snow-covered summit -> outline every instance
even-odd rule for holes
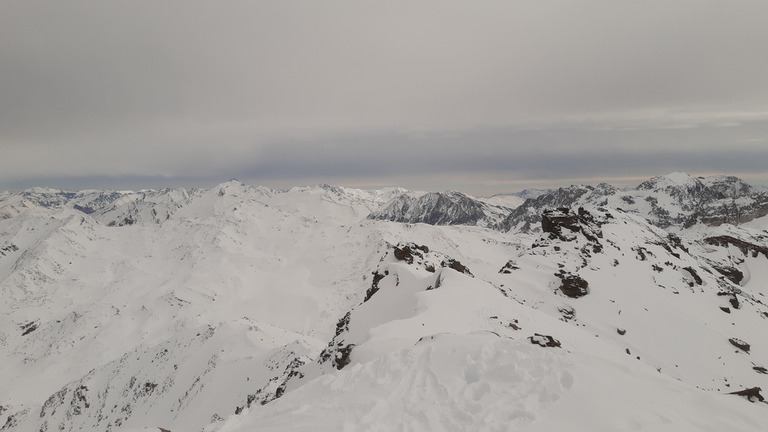
[[[644,182],[637,186],[637,189],[644,190],[665,190],[671,188],[684,188],[688,190],[696,189],[701,187],[701,181],[697,178],[683,172],[674,172],[669,174],[654,177]]]

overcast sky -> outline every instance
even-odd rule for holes
[[[537,187],[606,181],[632,186],[651,176],[680,170],[696,175],[735,174],[755,184],[768,184],[768,0],[565,1],[359,1],[4,1],[0,18],[0,191],[41,185],[74,189],[185,186],[207,187],[234,177],[253,184],[283,187],[320,182],[362,187],[400,185],[411,188],[456,189],[479,195]]]

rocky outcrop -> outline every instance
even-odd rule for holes
[[[528,339],[532,344],[541,346],[542,347],[561,347],[561,343],[556,339],[552,336],[536,333],[532,336],[529,336]]]
[[[760,393],[762,389],[759,387],[753,387],[738,391],[729,393],[730,394],[741,396],[754,403],[757,402],[765,402],[764,398]]]
[[[751,347],[750,344],[744,341],[737,338],[730,338],[729,341],[732,345],[743,351],[747,353],[749,353]]]
[[[519,270],[520,268],[514,260],[509,260],[499,271],[499,273],[505,274],[509,274],[513,272],[515,270]]]
[[[550,193],[526,200],[523,204],[512,211],[498,226],[501,231],[508,231],[517,228],[523,231],[529,231],[537,226],[541,221],[544,211],[548,209],[565,208],[571,207],[575,203],[583,196],[595,190],[595,188],[588,186],[571,186],[566,188],[560,188]]]
[[[541,223],[542,231],[549,234],[551,239],[557,238],[564,241],[572,240],[575,233],[581,233],[586,237],[588,241],[597,246],[601,246],[599,239],[603,237],[600,227],[605,222],[580,206],[577,211],[567,208],[550,209],[546,210],[542,213]],[[605,213],[602,219],[609,218],[613,218],[609,213]]]
[[[438,252],[434,252],[430,253],[430,249],[427,246],[411,243],[400,243],[392,248],[392,253],[395,259],[399,261],[403,261],[407,264],[411,265],[415,264],[421,266],[426,270],[434,273],[437,268],[450,268],[466,275],[473,276],[469,268],[461,263],[460,261]],[[376,276],[374,274],[374,283],[377,283]]]
[[[556,275],[561,281],[559,288],[560,292],[566,296],[572,298],[579,298],[589,294],[589,283],[578,275],[561,271],[561,273],[557,273]]]

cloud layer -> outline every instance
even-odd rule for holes
[[[409,181],[461,178],[482,181],[598,177],[632,173],[640,176],[668,168],[702,172],[760,173],[756,165],[765,162],[768,77],[766,2],[660,1],[621,3],[607,1],[361,2],[332,0],[321,2],[272,1],[258,2],[137,1],[127,2],[15,2],[5,6],[0,21],[0,186],[57,178],[126,177],[209,179],[248,176],[268,182],[331,178],[363,183]]]

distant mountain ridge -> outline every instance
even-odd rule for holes
[[[315,187],[326,192],[328,201],[352,201],[369,210],[368,219],[407,223],[423,223],[433,225],[476,225],[507,231],[518,229],[527,230],[537,227],[544,209],[588,204],[608,206],[621,209],[645,218],[651,223],[662,228],[678,226],[688,227],[698,223],[713,225],[728,223],[741,224],[768,214],[768,190],[754,187],[734,176],[694,177],[680,172],[652,178],[639,184],[636,188],[619,189],[604,182],[596,186],[576,185],[550,190],[528,190],[515,194],[504,194],[489,198],[478,199],[457,191],[437,192],[409,192],[401,187],[370,191],[326,185],[319,185]],[[45,188],[32,188],[16,194],[7,193],[0,198],[0,218],[7,218],[25,211],[69,207],[90,215],[102,223],[120,226],[134,223],[140,219],[161,223],[203,190],[177,188],[134,192],[102,191],[93,190],[74,192]],[[218,187],[222,192],[232,185],[247,187],[240,182],[233,180]],[[262,187],[253,189],[267,195],[286,193]],[[312,189],[307,187],[292,188],[292,192]]]
[[[487,226],[493,223],[493,220],[503,214],[505,208],[488,204],[457,191],[447,192],[430,192],[417,196],[402,194],[371,213],[368,218],[374,220],[384,220],[405,223],[424,223],[432,225],[482,225]]]
[[[425,223],[435,225],[479,225],[506,231],[518,229],[529,230],[537,227],[543,210],[578,205],[600,205],[618,208],[645,218],[651,223],[662,228],[678,226],[689,227],[697,223],[708,225],[718,225],[724,223],[744,223],[768,214],[768,192],[755,188],[734,176],[716,176],[705,178],[696,178],[684,173],[673,173],[668,175],[655,177],[642,183],[635,188],[619,189],[604,182],[596,186],[576,185],[549,191],[537,191],[519,205],[510,209],[456,192],[444,193],[432,193],[419,197],[402,195],[370,214],[370,219],[412,223]]]

